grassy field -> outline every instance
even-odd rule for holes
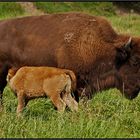
[[[140,112],[140,95],[135,99],[131,101],[124,98],[119,91],[115,89],[111,89],[107,91],[104,91],[95,95],[93,99],[86,102],[80,101],[79,106],[79,110],[77,113],[66,110],[64,114],[59,114],[54,108],[52,104],[49,99],[38,99],[30,101],[28,105],[24,110],[22,118],[17,118],[16,115],[17,99],[11,91],[8,85],[5,89],[3,98],[4,104],[4,110],[0,114],[0,137],[3,138],[133,138],[140,137],[140,118],[139,120]],[[117,32],[126,33],[131,34],[137,36],[140,34],[140,17],[136,15],[118,16],[111,12],[112,13],[103,15],[108,17],[107,18],[111,23]],[[69,3],[55,4],[58,9],[53,7],[54,3],[34,3],[36,6],[44,11],[52,13],[56,12],[71,11],[72,8],[77,10],[81,8],[84,12],[88,11],[91,14],[101,15],[97,11],[92,8],[89,3],[85,3],[85,5],[82,3]],[[5,8],[2,9],[4,15],[0,14],[0,18],[10,18],[16,16],[24,16],[24,11],[18,4],[19,9],[17,8],[13,9],[13,7],[10,12],[6,12]],[[83,10],[86,4],[90,8]],[[0,11],[3,4],[0,3]],[[66,5],[70,5],[68,9]],[[17,5],[15,2],[13,5]],[[98,3],[101,8],[102,6]],[[102,5],[106,4],[108,3],[104,3]],[[107,5],[112,5],[110,3]],[[7,8],[9,5],[7,3]],[[77,9],[74,7],[79,7]]]
[[[83,2],[85,3],[81,2],[52,2],[53,3],[47,2],[35,2],[34,5],[39,9],[43,10],[44,12],[51,13],[66,12],[72,12],[70,11],[79,12],[89,13],[92,14],[97,15],[110,16],[115,15],[115,9],[112,4],[110,1],[110,3],[108,2]]]
[[[20,6],[20,4],[13,2],[0,2],[0,17],[1,19],[10,18],[16,17],[24,14],[25,13],[24,9]]]

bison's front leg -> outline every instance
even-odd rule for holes
[[[90,86],[88,85],[84,87],[82,87],[77,89],[78,96],[82,99],[83,98],[92,99],[92,94],[93,92]]]
[[[7,82],[4,77],[0,75],[0,108],[2,105],[2,98],[4,89],[7,84]]]
[[[72,95],[78,103],[79,101],[79,99],[80,95],[78,90],[76,89],[74,92],[74,96],[72,93]]]
[[[89,80],[87,79],[86,75],[79,75],[81,74],[77,75],[77,88],[75,92],[74,93],[75,99],[78,103],[79,101],[79,99],[84,98],[91,99],[93,94],[93,91],[91,87],[90,86]]]
[[[0,72],[0,111],[2,108],[2,104],[3,106],[2,99],[3,91],[5,87],[7,84],[6,78],[8,73],[8,68],[9,68],[7,64],[6,64],[2,66],[0,66],[1,67]]]

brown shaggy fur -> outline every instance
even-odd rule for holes
[[[17,96],[18,100],[17,114],[19,114],[27,104],[29,100],[34,99],[32,98],[44,97],[48,96],[56,107],[57,107],[58,111],[63,112],[67,104],[71,110],[76,110],[77,112],[78,107],[78,103],[72,98],[71,93],[71,92],[75,90],[76,86],[76,77],[74,73],[72,71],[64,69],[60,69],[52,67],[23,67],[18,70],[14,69],[10,69],[8,73],[7,79],[11,88]]]
[[[137,95],[140,87],[136,81],[139,81],[139,72],[140,66],[139,62],[140,58],[140,38],[132,37],[131,50],[128,54],[123,46],[129,41],[130,35],[121,35],[116,33],[113,29],[108,21],[102,17],[98,17],[85,14],[81,13],[65,13],[61,14],[53,14],[47,15],[26,17],[14,19],[0,21],[0,86],[1,93],[6,84],[6,75],[8,71],[9,67],[20,67],[25,65],[30,66],[52,66],[56,67],[69,69],[74,71],[77,77],[77,89],[86,88],[87,95],[91,92],[93,93],[95,88],[96,79],[105,73],[107,73],[115,69],[118,72],[119,76],[122,80],[123,85],[120,84],[119,90],[124,93],[127,97],[131,99]],[[135,59],[137,66],[130,63],[134,61],[132,60]],[[136,71],[133,78],[132,72]],[[115,48],[123,49],[121,51]],[[123,90],[124,83],[126,85]],[[124,57],[126,53],[127,57]]]

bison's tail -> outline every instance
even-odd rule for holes
[[[73,71],[69,70],[65,70],[65,73],[70,76],[72,83],[72,90],[75,91],[76,89],[76,84],[77,86],[76,82],[77,83],[76,77]]]
[[[12,68],[10,69],[9,69],[7,77],[7,79],[8,83],[11,79],[12,78],[13,78],[16,73],[18,69],[19,68]]]

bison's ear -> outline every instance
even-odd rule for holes
[[[116,59],[119,61],[123,62],[127,59],[129,55],[128,50],[127,52],[125,48],[124,50],[124,47],[120,48],[116,48]]]
[[[123,64],[127,61],[130,56],[130,53],[132,48],[131,43],[132,45],[131,41],[132,43],[131,37],[126,44],[125,44],[120,48],[116,48],[116,55],[115,60],[116,68],[120,68],[122,64]]]
[[[120,48],[116,48],[116,52],[115,61],[115,65],[118,70],[127,60],[129,55],[125,49],[124,48],[124,47]]]
[[[121,61],[125,61],[130,55],[130,54],[132,47],[132,40],[133,39],[129,38],[128,42],[121,47],[120,48],[116,48],[116,58],[120,60]]]

